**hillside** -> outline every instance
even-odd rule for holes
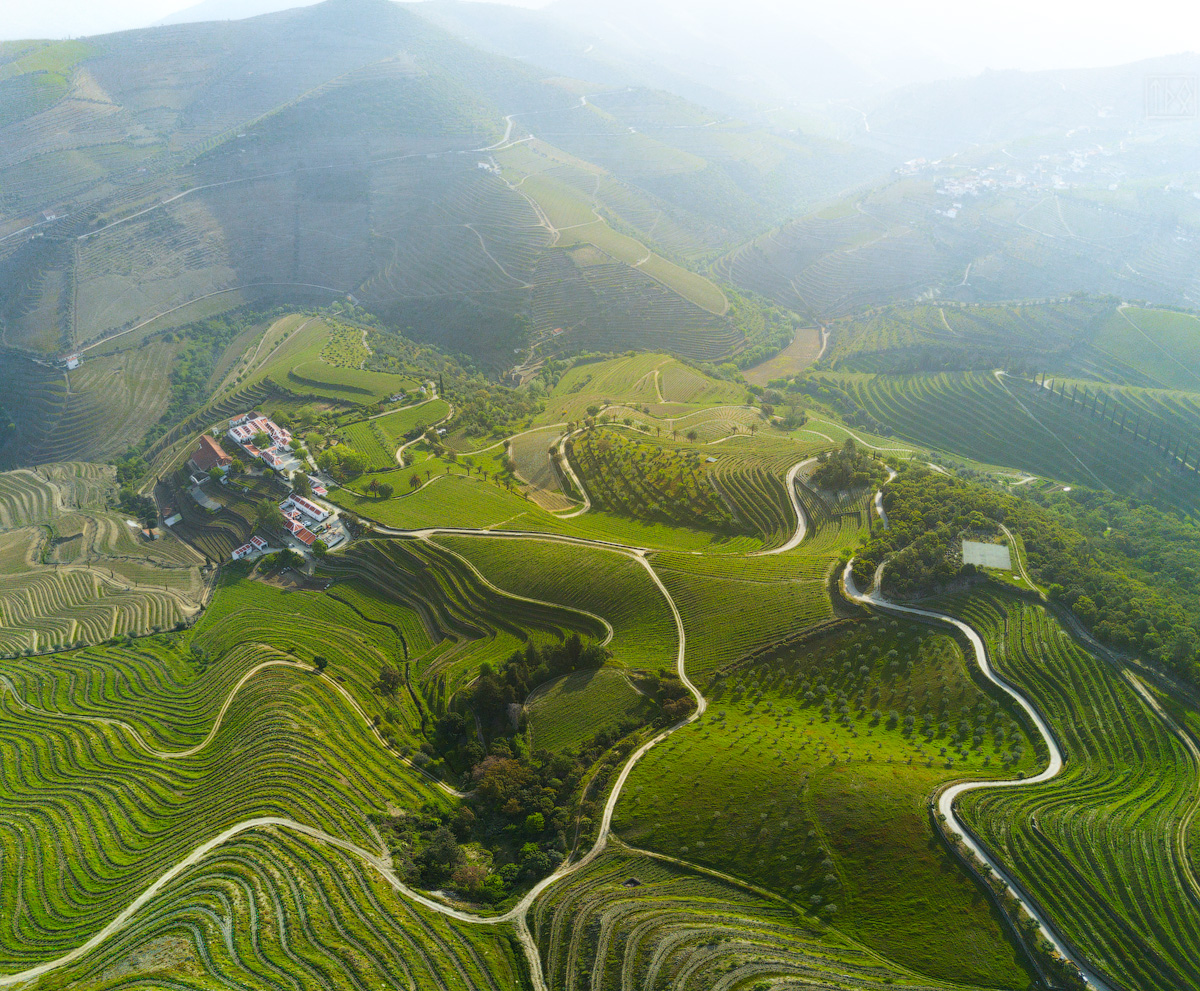
[[[284,11],[275,0],[206,0],[153,28],[74,40],[0,42],[0,986],[32,991],[373,991],[1179,991],[1200,985],[1200,213],[1195,120],[1147,113],[1142,75],[1196,70],[1193,56],[1107,69],[933,80],[948,60],[908,8],[742,5],[556,0],[541,11],[453,1],[327,0]]]
[[[138,335],[247,305],[314,304],[348,296],[410,333],[504,368],[513,352],[562,329],[585,329],[571,347],[627,346],[631,339],[609,340],[614,323],[639,342],[666,324],[695,339],[691,353],[713,361],[760,339],[761,319],[698,299],[679,282],[703,283],[702,259],[877,170],[877,162],[827,140],[775,134],[658,91],[571,80],[472,47],[389,0],[328,0],[310,7],[243,20],[175,25],[90,39],[81,44],[33,43],[7,46],[11,87],[1,93],[0,284],[6,287],[1,315],[7,347],[47,355],[88,349],[119,334]],[[560,229],[594,221],[596,259],[582,262]],[[45,79],[53,65],[57,88],[30,99],[17,83]],[[566,193],[525,178],[532,170],[572,189]],[[579,202],[559,210],[564,195]]]

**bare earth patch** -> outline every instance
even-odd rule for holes
[[[754,385],[765,386],[770,380],[794,375],[813,363],[821,350],[821,334],[819,328],[804,328],[797,331],[795,339],[789,346],[773,357],[745,371],[744,376],[746,381]]]

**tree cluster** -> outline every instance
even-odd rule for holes
[[[818,457],[818,465],[811,475],[812,483],[823,489],[833,491],[844,491],[866,488],[886,478],[886,468],[868,452],[857,447],[853,439],[847,439],[840,450],[830,453],[822,452]]]
[[[508,719],[508,705],[523,703],[534,688],[551,679],[580,670],[593,670],[602,667],[610,653],[595,643],[584,644],[578,634],[572,634],[564,643],[541,647],[530,642],[522,651],[515,651],[496,672],[488,665],[482,665],[479,676],[469,690],[459,695],[463,706],[470,706],[489,729],[503,728]]]
[[[316,459],[319,467],[340,483],[361,476],[370,463],[365,455],[346,444],[338,444],[321,452]]]
[[[859,555],[855,571],[865,578],[886,555],[885,593],[918,594],[931,591],[955,579],[975,575],[974,567],[958,564],[951,550],[962,531],[977,526],[980,518],[1005,523],[1023,538],[1030,575],[1100,640],[1194,681],[1200,680],[1200,595],[1195,578],[1200,572],[1200,532],[1191,523],[1130,499],[1082,489],[1046,496],[1023,490],[1021,496],[936,473],[911,462],[888,487],[885,497],[890,529],[878,530]]]

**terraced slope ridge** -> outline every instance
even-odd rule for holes
[[[0,473],[0,648],[0,652],[10,656],[87,643],[98,643],[120,635],[139,635],[184,625],[194,618],[208,594],[200,556],[164,529],[152,541],[143,536],[143,522],[129,517],[114,506],[117,490],[113,468],[85,463],[64,463]]]

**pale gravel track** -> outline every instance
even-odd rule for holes
[[[555,515],[560,519],[570,519],[581,515],[591,510],[591,501],[586,488],[572,466],[566,452],[566,444],[569,439],[582,431],[582,428],[570,433],[566,434],[559,440],[558,451],[560,458],[560,465],[571,480],[582,498],[583,502],[581,507],[572,511]]]
[[[807,519],[803,508],[796,493],[796,482],[799,472],[805,467],[817,461],[817,457],[811,457],[792,466],[785,477],[785,485],[797,522],[796,529],[792,537],[784,544],[777,548],[753,552],[749,556],[753,557],[775,555],[787,552],[798,546],[803,540],[807,534]]]

